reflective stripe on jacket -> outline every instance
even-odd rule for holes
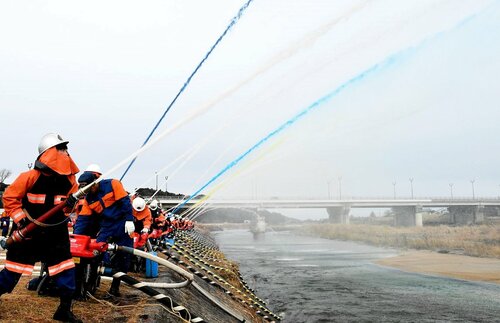
[[[78,187],[74,175],[45,175],[35,168],[31,170],[20,174],[16,179],[5,191],[3,197],[4,208],[7,214],[17,223],[26,217],[24,210],[28,212],[31,217],[35,219],[48,211],[56,205],[64,201],[69,194],[77,191]],[[59,223],[63,218],[64,214],[61,210],[60,214],[49,219],[48,223]]]

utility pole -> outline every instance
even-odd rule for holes
[[[342,200],[342,176],[340,176],[338,177],[339,187],[339,200]]]
[[[168,193],[168,185],[167,187],[168,176],[165,176],[165,192]]]
[[[409,178],[411,191],[411,199],[414,199],[413,186],[413,180],[414,180],[413,178]]]
[[[449,183],[450,191],[450,195],[452,201],[453,199],[453,185],[454,185],[453,183]]]
[[[475,179],[473,179],[469,182],[471,182],[472,190],[472,198],[474,201],[475,197],[475,193],[474,186]]]
[[[394,181],[393,183],[392,181],[393,189],[393,194],[395,200],[396,198],[396,181]]]

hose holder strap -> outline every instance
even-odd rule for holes
[[[22,209],[29,221],[30,221],[41,227],[51,227],[56,226],[68,221],[68,219],[67,218],[62,221],[58,223],[53,224],[49,224],[41,222],[35,219],[30,216],[26,209],[22,208],[24,209]]]

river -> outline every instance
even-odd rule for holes
[[[352,242],[330,240],[300,236],[287,231],[279,232],[267,232],[258,239],[254,239],[252,233],[244,230],[230,230],[213,233],[220,248],[228,258],[239,263],[241,272],[248,285],[255,290],[256,294],[267,302],[269,309],[283,317],[283,322],[500,322],[500,285],[465,281],[447,278],[409,273],[376,265],[372,262],[381,258],[397,255],[395,250],[374,247]]]

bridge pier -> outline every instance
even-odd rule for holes
[[[403,226],[408,227],[412,226],[423,227],[423,221],[422,217],[423,215],[421,206],[399,206],[391,208],[394,214],[394,226]]]
[[[485,207],[481,205],[476,206],[452,206],[448,207],[449,212],[450,216],[450,223],[463,225],[478,224],[483,223],[484,219]]]
[[[327,211],[329,215],[329,222],[332,223],[345,224],[349,224],[349,217],[350,209],[352,209],[348,206],[339,206],[337,207],[329,207],[328,206]]]

